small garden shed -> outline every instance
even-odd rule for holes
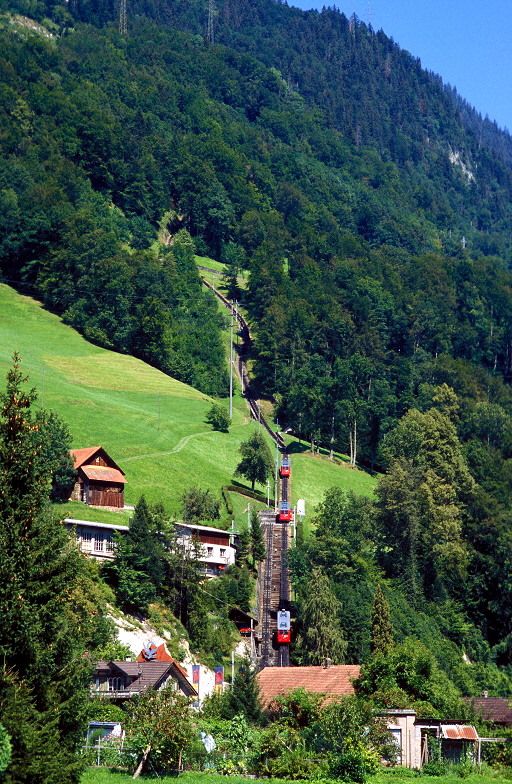
[[[71,450],[70,454],[74,461],[74,466],[78,476],[69,500],[78,500],[93,506],[124,508],[124,486],[126,482],[123,472],[115,462],[100,445],[81,449]]]

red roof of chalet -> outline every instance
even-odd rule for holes
[[[95,455],[95,453],[102,447],[98,446],[93,447],[70,450],[70,454],[74,461],[74,468],[77,469],[84,463],[88,460]]]
[[[330,701],[335,697],[354,694],[353,680],[360,676],[360,665],[332,665],[328,667],[317,666],[283,667],[267,667],[260,671],[257,676],[263,705],[267,706],[275,696],[283,696],[296,689],[303,688],[307,691],[326,695],[326,702]]]
[[[114,468],[124,474],[124,473],[112,458],[110,457],[102,446],[96,446],[71,450],[70,449],[70,454],[74,461],[74,466],[75,470],[81,467],[92,459],[99,451],[103,451],[106,456]]]
[[[111,467],[92,465],[80,465],[80,470],[90,479],[98,481],[122,483],[126,483],[127,481],[120,470]]]

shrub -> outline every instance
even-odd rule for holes
[[[338,778],[348,782],[356,782],[359,784],[364,784],[369,776],[376,774],[379,769],[379,758],[376,752],[365,747],[360,741],[351,746],[347,747],[342,753],[331,757],[330,773],[334,778]]]
[[[218,404],[213,404],[207,413],[206,420],[208,423],[212,425],[213,429],[224,432],[228,432],[230,423],[231,422],[228,411]]]
[[[11,759],[12,750],[9,736],[3,725],[0,724],[0,775],[4,773],[8,766]]]

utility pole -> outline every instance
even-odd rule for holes
[[[249,534],[251,530],[251,507],[250,503],[248,503],[247,514],[247,527]]]
[[[122,35],[127,35],[127,0],[120,0],[119,25],[119,33]]]

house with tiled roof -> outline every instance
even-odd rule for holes
[[[118,702],[123,702],[150,690],[159,690],[171,683],[176,691],[188,697],[197,697],[197,691],[187,678],[187,674],[180,664],[170,657],[170,661],[143,660],[134,662],[126,661],[97,662],[91,692],[93,696]]]
[[[294,690],[302,688],[309,692],[326,695],[326,703],[337,697],[354,694],[353,681],[360,675],[360,665],[329,665],[327,666],[271,667],[265,668],[258,673],[257,678],[260,689],[260,695],[263,706],[267,708],[275,697],[283,696]]]
[[[102,446],[94,446],[69,451],[74,461],[74,467],[77,472],[77,479],[69,500],[77,500],[93,506],[124,508],[124,486],[126,482],[123,471],[107,453]]]
[[[474,708],[476,714],[486,721],[491,721],[495,724],[503,726],[512,726],[512,700],[508,698],[490,697],[482,696],[484,697],[465,698],[466,702]]]
[[[475,727],[456,720],[444,719],[419,719],[414,710],[389,710],[381,715],[385,720],[396,746],[396,763],[409,768],[421,768],[429,759],[429,738],[435,738],[439,741],[443,756],[452,761],[460,761],[468,749],[471,757],[476,761],[480,759],[480,752],[482,739],[478,737]],[[360,673],[360,667],[356,665],[330,665],[327,659],[326,666],[288,667],[266,667],[258,673],[257,678],[260,688],[260,697],[264,708],[270,707],[274,699],[301,688],[311,693],[325,695],[325,705],[338,698],[355,694],[354,683]]]

